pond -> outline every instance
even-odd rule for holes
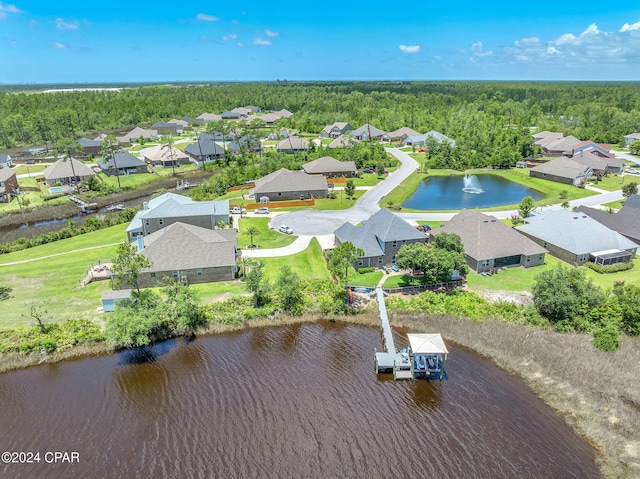
[[[530,196],[535,200],[543,199],[544,195],[537,191],[517,183],[508,180],[496,175],[486,174],[482,175],[464,175],[437,176],[425,178],[418,186],[415,192],[410,195],[402,205],[402,207],[420,210],[459,210],[465,208],[483,208],[513,204],[518,205],[525,196]]]
[[[49,477],[147,478],[152,477],[297,478],[329,478],[452,477],[461,478],[599,478],[594,449],[574,434],[563,420],[534,395],[523,382],[470,351],[448,343],[447,381],[395,381],[389,376],[374,375],[374,349],[381,346],[379,329],[324,322],[254,329],[229,334],[163,342],[145,350],[75,360],[0,374],[2,451],[78,452],[79,463],[0,464],[0,477],[22,478]],[[406,336],[395,333],[396,345],[406,347]]]

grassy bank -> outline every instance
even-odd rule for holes
[[[640,369],[640,338],[622,337],[619,349],[614,353],[604,352],[592,347],[590,335],[562,333],[527,326],[489,320],[478,322],[443,316],[392,314],[392,325],[414,331],[438,331],[445,339],[469,348],[490,359],[502,368],[521,376],[538,396],[564,417],[577,433],[594,445],[598,452],[598,463],[606,478],[638,478],[640,473],[640,441],[637,434],[640,429],[640,384],[637,380]]]
[[[455,175],[460,176],[467,174],[488,174],[495,175],[537,191],[544,195],[543,199],[535,202],[536,206],[545,206],[560,203],[565,200],[560,198],[560,193],[566,190],[569,194],[566,200],[573,200],[594,195],[597,193],[584,189],[577,188],[551,181],[529,177],[529,169],[513,168],[512,169],[498,170],[479,169],[462,172],[454,170],[430,170],[427,174],[414,172],[400,185],[383,198],[382,206],[386,206],[390,202],[396,205],[402,205],[424,179],[431,177]],[[512,204],[478,209],[478,211],[497,211],[517,209],[518,204]],[[403,207],[404,212],[417,212],[422,211]],[[428,210],[432,211],[453,211],[451,210]]]

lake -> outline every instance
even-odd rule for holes
[[[456,175],[427,177],[419,184],[415,192],[410,195],[401,206],[407,208],[422,210],[454,210],[492,207],[513,204],[519,204],[525,196],[531,196],[535,201],[545,197],[542,193],[496,175],[485,174],[483,175],[476,175],[477,183],[466,189],[464,176]]]
[[[392,375],[375,376],[373,360],[374,348],[382,346],[378,329],[336,323],[322,322],[281,327],[272,327],[198,338],[163,342],[144,352],[130,352],[80,359],[0,374],[0,426],[2,451],[78,452],[79,463],[0,464],[0,477],[201,478],[403,478],[599,478],[594,449],[575,435],[564,421],[539,400],[520,379],[507,373],[470,351],[448,343],[450,354],[446,366],[449,380],[393,382]],[[394,333],[398,347],[406,346],[406,336]]]

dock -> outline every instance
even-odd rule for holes
[[[76,204],[81,212],[86,213],[92,212],[96,210],[98,206],[97,203],[89,203],[74,195],[70,195],[68,198]]]
[[[419,377],[444,379],[446,375],[444,368],[444,364],[448,351],[440,334],[409,334],[408,337],[411,347],[400,352],[396,350],[385,302],[383,288],[376,288],[376,296],[378,303],[384,346],[384,352],[375,352],[375,368],[376,374],[385,373],[393,373],[395,380],[403,380],[415,379]]]

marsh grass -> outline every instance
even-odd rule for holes
[[[613,353],[603,352],[592,346],[590,335],[574,333],[560,333],[553,330],[491,320],[480,322],[445,316],[433,316],[412,314],[392,314],[392,325],[414,331],[438,331],[445,339],[469,348],[490,359],[503,369],[521,376],[536,394],[565,418],[566,422],[598,451],[597,459],[603,475],[608,478],[640,478],[640,381],[640,338],[622,337],[619,349]]]

